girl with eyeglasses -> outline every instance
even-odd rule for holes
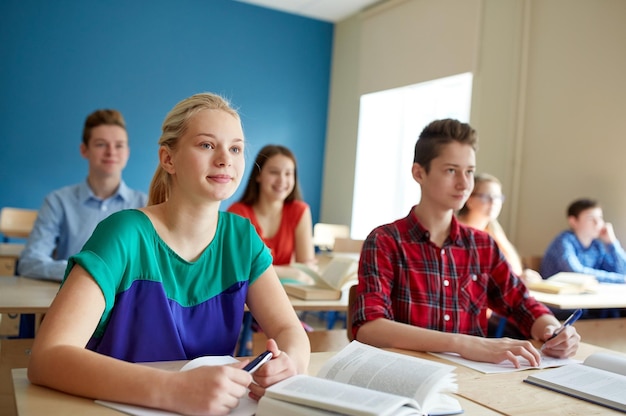
[[[490,234],[495,241],[515,273],[525,282],[533,281],[542,279],[540,274],[535,270],[523,268],[521,259],[517,251],[506,235],[503,229],[497,220],[501,210],[505,198],[502,192],[502,187],[501,183],[495,176],[485,173],[475,175],[473,192],[457,215],[459,221],[474,228],[485,231]]]

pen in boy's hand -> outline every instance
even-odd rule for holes
[[[571,325],[577,321],[582,315],[582,309],[578,309],[571,314],[563,323],[561,327],[556,330],[553,334],[548,340],[550,340],[554,338],[563,331],[566,327]]]

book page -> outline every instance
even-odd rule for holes
[[[454,367],[436,362],[387,351],[353,341],[346,347],[328,361],[319,372],[318,376],[344,383],[413,398],[419,403],[424,412],[429,412],[436,404],[438,409],[445,403],[446,410],[451,413],[462,409],[457,400],[450,396],[442,397],[444,393],[457,392],[456,376],[454,372]]]
[[[270,397],[266,394],[260,401],[257,409],[256,416],[281,416],[285,415],[290,416],[329,416],[340,415],[339,413],[317,408],[297,404]]]
[[[326,266],[321,274],[304,264],[298,263],[294,263],[292,266],[305,273],[311,277],[314,281],[316,286],[323,288],[332,289],[341,291],[348,282],[357,280],[356,274],[358,266],[358,262],[351,257],[347,256],[334,256]]]
[[[300,263],[293,263],[292,266],[293,267],[308,275],[313,279],[315,286],[319,286],[319,287],[323,288],[334,289],[324,281],[319,273],[308,266],[304,264]]]
[[[133,405],[102,400],[95,400],[95,403],[121,412],[129,415],[140,416],[181,416],[180,414],[158,409],[154,409],[140,406]],[[241,398],[238,406],[229,413],[230,416],[254,416],[257,408],[257,402],[246,395]]]
[[[626,356],[622,356],[615,354],[605,353],[599,352],[591,355],[584,360],[585,365],[626,376]]]
[[[234,357],[230,356],[202,356],[191,360],[181,367],[180,371],[186,371],[203,366],[208,366],[223,365],[230,364],[238,362]]]
[[[520,368],[516,368],[511,361],[506,360],[496,364],[492,363],[474,361],[462,357],[458,354],[454,353],[431,353],[430,354],[456,363],[483,373],[487,374],[504,373],[520,371],[532,369],[556,367],[562,366],[570,364],[580,363],[580,360],[570,359],[561,359],[542,355],[540,365],[536,367],[530,365],[528,360],[520,356],[518,356],[520,363]]]
[[[334,256],[323,271],[321,275],[322,280],[331,287],[338,290],[342,290],[348,282],[357,280],[357,276],[358,262],[351,257],[343,256]]]
[[[417,403],[412,399],[378,391],[374,391],[361,387],[342,383],[322,378],[304,375],[296,375],[275,384],[267,389],[265,395],[269,397],[289,402],[351,415],[393,415],[396,410],[406,406],[414,409],[411,414],[419,415]]]

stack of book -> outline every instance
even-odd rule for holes
[[[535,282],[529,282],[526,284],[529,289],[540,292],[556,294],[570,294],[595,293],[599,284],[597,280],[594,276],[580,273],[566,272],[561,272],[552,276],[547,279]]]

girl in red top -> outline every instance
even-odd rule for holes
[[[243,195],[240,200],[229,207],[228,211],[238,214],[249,219],[265,243],[271,250],[276,271],[283,281],[287,279],[303,280],[307,282],[310,278],[303,273],[289,266],[293,262],[303,263],[314,267],[316,263],[312,235],[312,218],[310,208],[302,199],[301,192],[297,177],[297,169],[295,156],[288,148],[278,145],[267,145],[261,149],[256,159]]]

